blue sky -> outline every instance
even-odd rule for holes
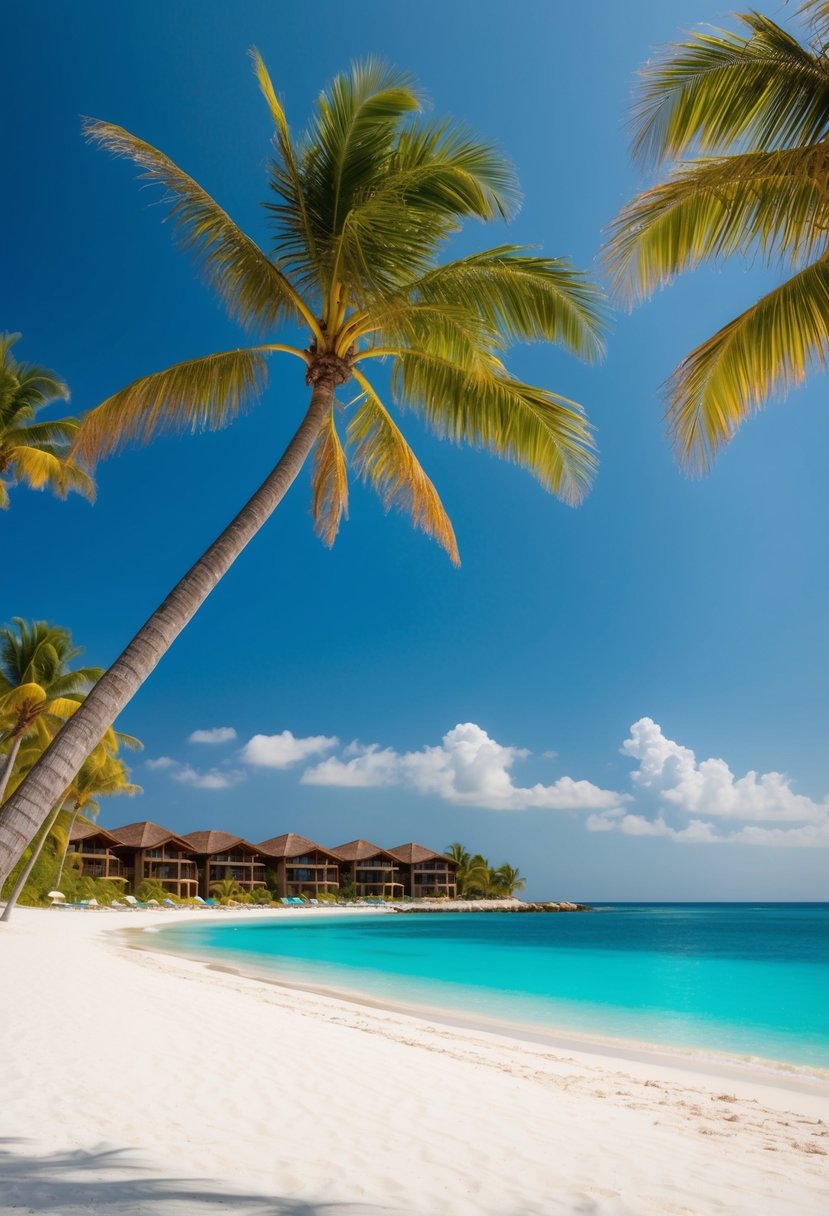
[[[516,348],[510,362],[518,374],[583,401],[597,427],[602,466],[592,495],[576,512],[547,497],[527,474],[482,454],[437,443],[408,415],[404,425],[454,520],[464,566],[456,572],[439,549],[355,484],[349,521],[331,553],[312,536],[305,475],[127,710],[120,724],[146,743],[133,774],[146,790],[138,802],[105,805],[102,823],[149,817],[182,831],[222,825],[256,840],[292,829],[333,844],[361,834],[388,846],[413,838],[440,848],[455,838],[525,872],[530,895],[587,899],[826,898],[827,753],[826,381],[819,378],[749,423],[706,481],[685,481],[676,470],[661,427],[658,387],[684,353],[776,281],[758,265],[739,264],[691,275],[630,316],[617,312],[605,364],[590,369],[549,348]],[[79,413],[140,374],[244,340],[177,250],[132,168],[82,144],[80,114],[116,121],[166,151],[262,242],[269,123],[245,54],[256,43],[298,129],[320,88],[353,58],[373,52],[418,75],[438,114],[453,113],[502,145],[517,165],[526,201],[511,228],[471,226],[462,239],[466,249],[516,240],[591,266],[612,214],[642,182],[629,162],[625,121],[637,68],[653,49],[699,21],[723,20],[724,5],[703,0],[602,3],[423,1],[416,8],[364,0],[348,8],[321,0],[312,29],[303,8],[260,1],[114,5],[83,0],[72,6],[31,3],[6,16],[13,53],[5,67],[6,163],[3,326],[24,332],[17,353],[60,370]],[[274,362],[266,401],[224,433],[158,441],[102,464],[96,506],[18,490],[5,518],[1,614],[45,617],[69,626],[91,661],[106,665],[270,469],[300,416],[306,395],[298,365]],[[225,742],[187,742],[194,730],[234,729]]]

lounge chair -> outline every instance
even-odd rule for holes
[[[292,898],[288,897],[280,897],[280,903],[286,906],[292,906]]]
[[[163,899],[163,907],[174,908],[178,906],[175,902],[168,898]]]

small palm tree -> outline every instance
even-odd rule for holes
[[[9,507],[9,491],[16,482],[34,489],[48,488],[63,499],[72,490],[94,499],[94,483],[90,475],[68,457],[78,429],[77,419],[69,418],[40,422],[34,421],[39,411],[56,400],[68,400],[68,389],[55,373],[37,365],[18,362],[11,353],[11,347],[20,339],[20,334],[0,334],[0,508]]]
[[[48,746],[56,730],[74,713],[103,671],[97,667],[70,668],[71,662],[82,653],[80,648],[73,647],[69,630],[40,621],[28,622],[21,618],[13,618],[12,625],[0,627],[0,751],[5,752],[0,773],[0,805],[3,800],[21,744],[30,733],[35,735],[42,751]]]
[[[143,791],[140,786],[130,783],[128,769],[115,753],[119,745],[138,746],[137,740],[119,734],[115,739],[115,751],[110,738],[100,744],[85,761],[62,800],[33,843],[30,856],[7,900],[0,922],[8,921],[49,836],[58,833],[60,858],[53,886],[59,889],[73,827],[79,814],[96,818],[100,808],[97,799],[102,796],[123,795],[132,796]],[[63,813],[64,822],[58,823]]]
[[[492,872],[493,886],[498,894],[507,897],[513,896],[516,892],[524,889],[526,885],[526,880],[517,868],[504,864]]]
[[[667,49],[663,56],[647,64],[634,119],[636,156],[649,163],[677,162],[665,181],[634,198],[614,220],[606,256],[618,291],[633,304],[682,273],[704,262],[718,262],[737,254],[759,257],[782,270],[787,279],[691,352],[676,369],[665,388],[667,422],[678,460],[688,472],[705,472],[742,423],[774,394],[785,394],[813,368],[829,362],[829,6],[824,0],[812,0],[799,9],[812,18],[811,45],[805,45],[757,11],[739,15],[738,31],[707,29]]]
[[[231,876],[227,876],[221,880],[214,882],[210,884],[210,893],[218,897],[223,904],[229,901],[239,901],[245,899],[246,893],[244,889],[235,878]]]
[[[142,378],[116,393],[86,416],[76,445],[81,458],[90,462],[133,440],[146,441],[162,431],[223,427],[263,390],[268,356],[282,352],[299,361],[311,399],[292,441],[262,486],[168,596],[94,690],[91,697],[0,812],[0,880],[103,733],[287,492],[307,457],[313,453],[312,500],[317,532],[330,545],[347,510],[347,465],[376,489],[387,507],[401,507],[457,561],[456,539],[443,505],[367,369],[385,362],[391,367],[391,397],[416,413],[440,436],[486,449],[531,471],[545,488],[572,505],[583,499],[596,466],[590,427],[580,406],[549,390],[525,384],[509,372],[502,358],[510,342],[541,340],[590,359],[602,352],[602,293],[567,262],[506,245],[440,264],[439,253],[465,220],[508,218],[518,202],[514,172],[502,156],[456,123],[422,118],[420,96],[409,77],[369,61],[336,78],[318,101],[306,135],[296,142],[261,58],[254,53],[254,67],[276,131],[270,174],[274,253],[268,257],[197,183],[158,150],[118,126],[94,120],[86,126],[90,140],[137,163],[145,180],[164,189],[174,230],[235,318],[269,338],[246,348],[209,354]],[[270,340],[270,332],[281,323],[300,324],[308,335],[304,346]],[[346,407],[336,400],[337,389],[353,381],[359,396]]]

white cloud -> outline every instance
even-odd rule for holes
[[[418,751],[402,753],[375,745],[352,744],[346,749],[347,761],[332,757],[305,771],[302,783],[347,786],[376,786],[405,785],[421,793],[434,795],[454,804],[498,810],[550,809],[554,810],[611,809],[624,800],[624,796],[566,776],[549,785],[538,784],[528,787],[516,785],[510,771],[515,763],[529,755],[526,749],[500,744],[475,723],[460,723],[445,735],[440,745],[426,746]]]
[[[291,731],[285,730],[279,734],[272,735],[256,734],[245,744],[240,753],[242,760],[256,767],[283,769],[312,756],[321,754],[332,749],[338,745],[339,741],[337,737],[313,736],[302,738],[294,736]]]
[[[621,751],[640,763],[630,777],[638,804],[636,811],[621,816],[611,811],[589,816],[585,826],[592,832],[616,831],[635,836],[660,836],[682,843],[718,843],[797,847],[829,847],[829,797],[820,803],[792,791],[790,779],[776,771],[758,775],[754,770],[736,778],[724,760],[715,758],[698,761],[692,750],[666,737],[657,723],[647,716],[634,723]],[[748,820],[739,828],[723,831],[723,827]],[[705,814],[720,823],[696,817]]]
[[[399,755],[390,748],[382,749],[376,744],[364,746],[352,743],[343,752],[351,757],[346,761],[334,757],[330,757],[304,772],[301,779],[304,784],[365,788],[392,785],[400,782]]]
[[[181,765],[171,774],[174,780],[205,790],[218,790],[232,787],[245,779],[245,773],[239,770],[213,768],[206,771],[200,771],[189,765]]]
[[[666,737],[657,723],[646,716],[632,725],[630,738],[623,743],[622,752],[639,761],[639,768],[631,775],[634,786],[655,793],[661,801],[684,813],[760,822],[823,822],[829,810],[829,800],[819,804],[793,791],[789,779],[777,772],[760,774],[750,771],[740,778],[735,777],[724,760],[714,758],[698,761],[693,751]]]
[[[237,736],[236,730],[232,727],[224,727],[194,730],[188,737],[188,742],[199,744],[219,744],[235,740]]]
[[[177,762],[169,756],[161,756],[154,759],[147,759],[145,763],[150,769],[161,770],[169,769],[176,766]]]

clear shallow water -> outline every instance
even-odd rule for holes
[[[829,905],[734,904],[657,905],[607,905],[585,914],[431,914],[298,918],[235,923],[180,924],[161,930],[166,947],[244,967],[245,963],[289,981],[359,993],[389,1002],[439,1007],[469,1016],[685,1048],[701,1049],[829,1068]]]

